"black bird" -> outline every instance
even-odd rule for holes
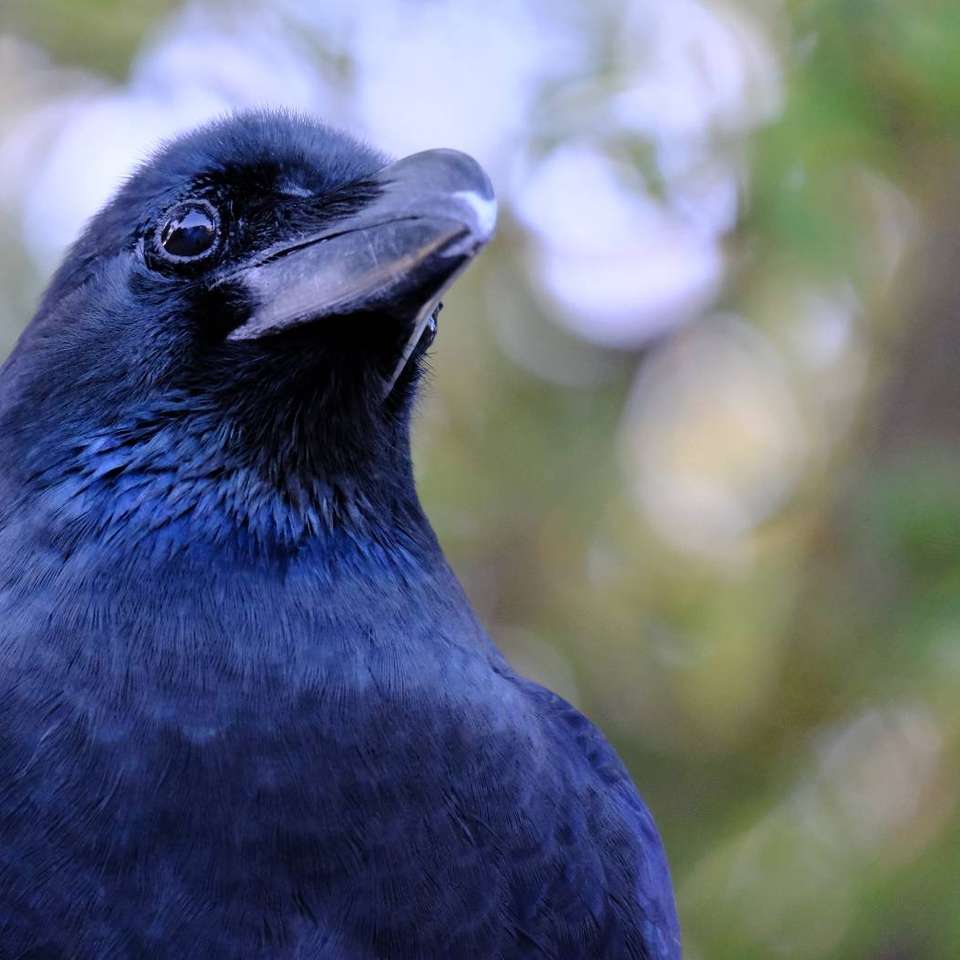
[[[490,183],[472,159],[453,151],[428,151],[394,163],[342,134],[305,119],[257,112],[206,127],[167,146],[136,173],[88,227],[63,263],[0,377],[0,953],[3,960],[519,958],[675,960],[681,953],[668,869],[653,821],[618,759],[597,730],[565,701],[514,673],[479,625],[445,560],[414,492],[409,451],[410,412],[441,293],[492,234],[495,207]]]

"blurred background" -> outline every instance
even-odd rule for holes
[[[441,145],[469,150],[489,169],[503,204],[498,239],[448,298],[416,437],[422,499],[485,622],[516,665],[572,700],[602,726],[625,758],[656,814],[672,858],[689,960],[852,958],[906,960],[960,957],[960,36],[960,3],[935,0],[320,0],[1,0],[0,22],[0,353],[10,348],[65,247],[133,165],[161,140],[241,105],[282,104],[344,126],[395,155]]]

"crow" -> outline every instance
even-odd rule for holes
[[[419,504],[410,463],[411,413],[443,293],[492,235],[496,206],[490,182],[474,160],[453,150],[431,150],[396,161],[315,120],[258,111],[220,120],[170,143],[133,174],[72,247],[0,375],[0,956],[6,960],[157,960],[518,958],[676,960],[681,952],[667,861],[653,821],[615,753],[594,726],[564,700],[514,673],[476,619]]]

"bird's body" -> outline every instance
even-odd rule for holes
[[[381,158],[320,127],[256,115],[221,125],[174,146],[141,173],[91,227],[55,280],[35,320],[0,378],[0,959],[35,960],[295,958],[305,960],[552,957],[558,960],[677,960],[679,943],[667,865],[652,820],[617,758],[594,727],[564,701],[513,673],[477,622],[422,513],[412,482],[406,432],[416,361],[386,400],[378,390],[404,335],[328,329],[318,348],[314,321],[249,341],[228,337],[258,307],[180,269],[155,279],[142,250],[155,216],[189,190],[234,188],[239,166],[327,200],[324,216],[340,223],[365,202]],[[206,192],[238,224],[257,223],[257,210]],[[274,207],[261,229],[287,230],[298,218]],[[272,260],[256,255],[257,284]],[[224,241],[223,259],[247,257]],[[343,200],[344,184],[366,186]]]

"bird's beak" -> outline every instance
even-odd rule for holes
[[[231,340],[252,340],[329,316],[379,312],[402,315],[412,323],[412,334],[403,358],[405,362],[445,290],[492,236],[496,217],[496,203],[490,181],[480,166],[470,157],[454,150],[438,149],[415,154],[383,168],[366,183],[373,198],[348,216],[332,219],[319,231],[267,249],[233,276],[245,286],[252,309],[248,319],[228,335]]]

